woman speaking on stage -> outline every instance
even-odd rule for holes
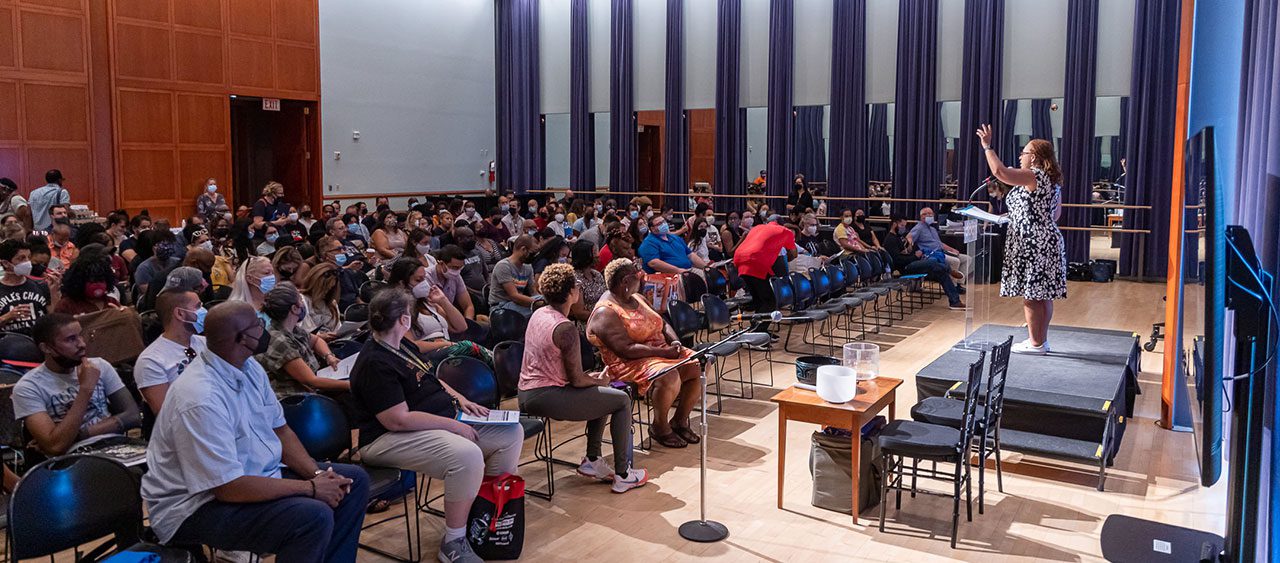
[[[1053,313],[1053,301],[1066,298],[1066,260],[1064,240],[1056,224],[1060,209],[1061,196],[1060,192],[1061,172],[1056,160],[1052,143],[1042,139],[1032,139],[1023,149],[1019,157],[1020,168],[1006,167],[992,147],[992,128],[988,123],[976,131],[992,176],[1010,187],[1004,197],[1009,210],[1009,222],[1000,294],[1004,297],[1022,297],[1029,338],[1013,346],[1014,353],[1042,355],[1050,351],[1047,333]]]

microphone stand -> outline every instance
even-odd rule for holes
[[[729,534],[727,527],[720,523],[706,518],[706,469],[708,436],[707,431],[707,378],[705,372],[701,378],[701,396],[700,415],[701,429],[700,452],[700,512],[699,519],[686,522],[679,527],[679,535],[687,540],[704,543],[715,542],[726,539]],[[729,335],[720,341],[697,352],[688,358],[656,374],[648,379],[655,379],[692,361],[699,360],[703,357],[717,357],[711,352],[720,346],[750,332],[752,327],[748,327]]]

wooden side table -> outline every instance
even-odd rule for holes
[[[829,403],[822,399],[813,391],[791,387],[776,395],[772,400],[779,404],[777,506],[782,509],[785,478],[786,433],[789,420],[850,429],[857,440],[862,426],[887,407],[889,420],[895,420],[894,409],[896,398],[896,389],[904,382],[897,378],[879,377],[874,380],[859,382],[856,399],[843,404]],[[852,490],[853,522],[858,523],[858,498],[860,471],[860,443],[855,441],[852,445]]]

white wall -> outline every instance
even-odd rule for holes
[[[866,49],[866,59],[867,103],[886,103],[893,102],[895,98],[898,13],[898,0],[867,0]]]
[[[965,18],[964,6],[965,0],[939,0],[939,12],[936,69],[937,73],[936,94],[938,101],[960,100],[962,95],[963,81],[964,22]]]
[[[740,84],[740,104],[744,107],[766,107],[768,100],[768,85],[769,29],[770,7],[769,0],[741,0],[741,21]]]
[[[1064,94],[1065,57],[1066,49],[1066,24],[1068,0],[1006,0],[1005,10],[1004,63],[1002,84],[1003,98],[1010,99],[1059,97]]]
[[[611,26],[610,0],[588,0],[588,41],[590,54],[589,67],[590,88],[589,103],[591,112],[609,112],[609,106],[611,59]],[[567,12],[564,17],[568,18]]]
[[[709,0],[685,0],[684,7],[685,72],[684,82],[686,109],[706,109],[715,107],[715,102],[718,35],[717,18],[717,2]]]
[[[665,106],[665,86],[666,6],[665,0],[632,1],[633,28],[633,81],[635,110],[662,110]]]
[[[352,2],[348,0],[319,0],[319,4],[323,157],[326,199],[355,193],[412,192],[480,189],[487,185],[481,173],[495,151],[494,0],[453,0],[447,9],[417,0],[384,0],[377,2]],[[361,138],[353,141],[353,131],[359,130]],[[341,151],[341,160],[334,160],[334,151]]]
[[[541,114],[569,113],[570,105],[571,29],[570,0],[539,0],[539,53]]]
[[[567,112],[545,115],[544,130],[544,170],[546,186],[551,188],[568,187],[570,180],[570,117]]]
[[[797,106],[825,105],[830,103],[830,94],[832,58],[832,32],[833,0],[797,0],[794,4],[794,67],[793,103]]]
[[[1097,79],[1096,91],[1098,96],[1128,96],[1130,92],[1133,30],[1135,5],[1134,0],[1099,0]]]

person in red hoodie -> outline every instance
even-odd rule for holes
[[[780,224],[775,215],[772,221],[749,230],[735,251],[733,259],[739,274],[755,305],[754,313],[768,313],[776,310],[777,304],[768,280],[773,273],[775,263],[785,248],[788,261],[797,257],[797,249],[794,232]],[[753,328],[753,332],[766,332],[770,324],[765,321],[759,323]]]

